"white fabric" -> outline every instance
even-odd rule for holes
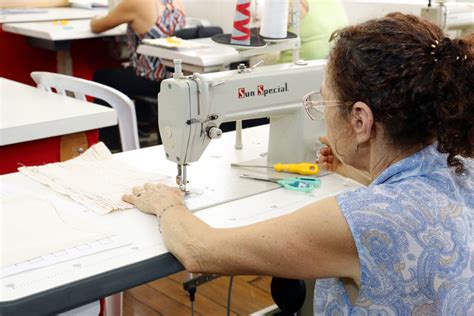
[[[27,176],[48,186],[55,191],[68,196],[79,203],[98,214],[103,215],[115,210],[122,210],[132,208],[133,206],[121,200],[121,196],[125,193],[130,192],[132,187],[142,185],[145,183],[171,183],[171,179],[163,175],[144,172],[134,168],[122,161],[113,158],[113,156],[106,146],[102,143],[97,143],[80,156],[65,162],[55,163],[34,167],[22,167],[18,170]]]

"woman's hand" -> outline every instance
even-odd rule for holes
[[[319,165],[323,167],[323,169],[330,171],[337,172],[337,170],[342,164],[342,162],[334,155],[333,150],[330,146],[328,140],[326,136],[322,136],[321,138],[320,136],[320,141],[326,146],[321,148],[320,151],[319,161]]]
[[[156,214],[159,220],[159,228],[166,248],[185,266],[186,270],[195,273],[208,272],[203,270],[202,263],[203,259],[211,257],[207,247],[209,244],[208,240],[212,235],[212,228],[188,211],[184,204],[184,199],[183,194],[178,188],[174,188],[161,184],[151,184],[147,183],[142,187],[137,187],[133,188],[133,194],[124,194],[121,199],[135,206],[142,211],[151,214]]]
[[[328,140],[326,136],[321,136],[320,141],[327,146],[321,148],[318,163],[323,169],[334,172],[338,174],[352,179],[364,185],[368,185],[372,182],[370,175],[366,172],[355,168],[343,163],[334,153],[334,151],[329,144]]]
[[[132,190],[133,194],[125,194],[122,196],[122,200],[133,205],[140,210],[146,213],[155,214],[159,217],[161,216],[163,212],[171,206],[178,205],[184,205],[184,197],[182,192],[178,188],[174,188],[161,184],[154,184],[148,183],[141,187],[134,187]]]

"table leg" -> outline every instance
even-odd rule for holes
[[[69,49],[65,49],[67,50],[58,50],[56,53],[57,69],[58,73],[72,76],[73,74],[73,65],[72,60],[71,53]]]

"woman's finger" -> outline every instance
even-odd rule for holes
[[[136,205],[136,201],[137,197],[136,195],[127,194],[123,194],[125,195],[122,195],[122,199],[123,201],[133,205]]]
[[[322,136],[320,137],[319,138],[320,142],[328,146],[329,146],[329,142],[327,136]]]
[[[132,193],[135,195],[137,195],[141,193],[142,191],[143,193],[143,188],[141,187],[133,187],[132,189]]]
[[[185,192],[184,192],[178,188],[175,188],[175,190],[179,195],[181,198],[182,199],[184,200],[185,194]]]
[[[145,183],[144,185],[144,189],[147,190],[152,189],[157,185],[150,183]]]
[[[320,153],[323,155],[327,155],[331,153],[331,149],[328,147],[323,147],[320,149]]]

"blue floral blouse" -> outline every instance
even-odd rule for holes
[[[472,160],[464,160],[467,171],[458,177],[447,165],[445,155],[439,153],[433,145],[389,167],[369,187],[339,194],[337,200],[353,234],[360,261],[361,277],[359,295],[354,305],[350,303],[340,279],[328,279],[318,280],[315,287],[314,308],[315,315],[474,315],[474,172]]]

